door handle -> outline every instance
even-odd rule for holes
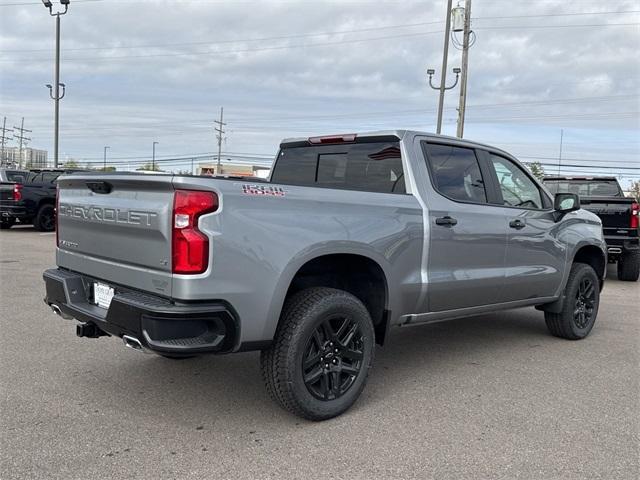
[[[440,217],[436,218],[435,222],[437,225],[448,226],[453,226],[457,224],[457,220],[456,219],[449,216],[443,216],[445,217]]]
[[[509,226],[512,228],[519,229],[517,230],[524,228],[526,225],[527,224],[523,221],[519,219],[515,219],[511,221],[510,220]]]

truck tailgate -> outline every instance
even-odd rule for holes
[[[171,214],[173,198],[172,175],[113,174],[109,175],[75,175],[62,177],[58,181],[58,238],[57,261],[59,266],[99,279],[171,297]]]
[[[622,197],[618,198],[606,197],[601,198],[595,197],[581,197],[581,204],[583,208],[599,216],[602,221],[605,234],[610,230],[624,229],[629,228],[631,213],[631,205],[635,201],[631,198]]]

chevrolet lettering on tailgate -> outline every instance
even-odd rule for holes
[[[122,223],[147,226],[153,226],[157,218],[157,213],[153,212],[138,210],[126,210],[117,208],[75,205],[66,203],[60,203],[58,210],[58,215],[95,222],[116,223]]]

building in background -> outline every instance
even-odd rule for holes
[[[46,150],[41,150],[28,147],[23,147],[21,156],[19,147],[13,147],[5,147],[4,151],[4,155],[2,159],[2,165],[15,167],[28,168],[45,168],[49,165],[47,163],[48,153]]]
[[[197,167],[196,174],[199,175],[226,175],[233,176],[254,177],[267,178],[270,171],[270,166],[262,165],[258,165],[242,162],[235,162],[226,160],[221,163],[219,171],[218,168],[217,161],[213,161],[200,163]]]

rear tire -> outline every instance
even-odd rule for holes
[[[626,281],[637,281],[640,276],[640,251],[626,251],[621,254],[617,264],[617,272],[619,280]]]
[[[41,206],[34,220],[33,225],[37,231],[46,232],[50,232],[55,230],[55,210],[53,205],[46,204]]]
[[[564,291],[565,299],[561,313],[545,312],[545,319],[548,329],[552,335],[562,338],[573,340],[585,338],[593,328],[597,316],[599,304],[599,280],[593,268],[589,265],[581,263],[574,263],[571,268],[568,281]]]
[[[368,311],[359,299],[345,291],[321,287],[314,287],[299,292],[286,301],[272,347],[261,352],[261,369],[263,378],[270,396],[286,410],[301,417],[315,421],[328,419],[343,413],[355,403],[365,386],[368,374],[373,362],[375,343],[374,328]]]
[[[5,219],[1,219],[0,222],[0,229],[9,229],[16,223],[15,218],[7,218]]]

